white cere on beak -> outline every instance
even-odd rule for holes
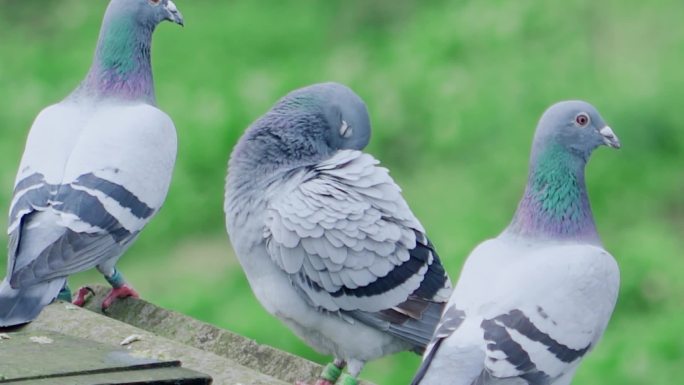
[[[343,120],[340,129],[340,135],[345,138],[349,138],[352,134],[352,127],[348,125],[348,123],[347,122]]]
[[[182,14],[180,12],[173,1],[169,0],[167,1],[165,5],[165,9],[167,13],[167,20],[171,21],[182,26],[184,25],[184,22]]]
[[[617,137],[609,126],[605,126],[598,131],[602,135],[604,143],[608,146],[614,148],[619,149],[621,146],[619,139]]]

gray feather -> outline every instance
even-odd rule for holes
[[[415,347],[414,351],[421,354],[430,341],[441,316],[444,304],[426,301],[422,299],[413,298],[400,305],[395,308],[373,313],[360,311],[348,312],[349,315],[364,323],[389,333],[403,340],[410,342]],[[409,310],[405,308],[413,306],[415,307]]]
[[[405,301],[413,291],[417,289],[426,272],[425,267],[433,263],[432,257],[427,256],[420,262],[411,261],[411,252],[417,245],[417,239],[426,240],[421,225],[413,215],[400,194],[399,189],[384,169],[377,167],[377,161],[370,156],[357,151],[346,150],[337,152],[332,158],[317,165],[312,170],[291,175],[304,181],[293,190],[272,202],[267,213],[267,247],[274,262],[288,274],[293,275],[293,284],[299,285],[315,305],[330,311],[341,309],[349,311],[361,310],[372,313],[388,309]],[[426,343],[421,336],[418,340],[423,347]],[[393,290],[392,298],[385,296]],[[358,188],[359,184],[370,187]],[[376,285],[372,291],[369,285]]]
[[[65,277],[52,280],[24,288],[18,289],[13,289],[5,278],[0,285],[0,327],[5,327],[17,325],[29,322],[33,320],[38,316],[42,309],[55,299],[66,282]]]
[[[45,281],[68,275],[91,268],[121,254],[135,235],[128,238],[125,243],[120,243],[112,236],[101,234],[78,233],[59,225],[59,215],[53,211],[33,212],[25,218],[21,227],[23,231],[14,255],[12,259],[14,264],[10,281],[13,288],[24,288]]]
[[[237,255],[257,295],[270,312],[282,318],[318,350],[332,354],[358,368],[351,371],[356,375],[363,362],[394,351],[424,348],[437,322],[442,304],[447,299],[442,291],[450,291],[450,283],[419,222],[413,215],[387,170],[378,166],[378,161],[361,151],[370,139],[370,121],[363,101],[348,88],[338,84],[326,83],[307,87],[288,94],[267,113],[251,125],[231,154],[224,207],[228,232]],[[360,345],[350,338],[357,330],[369,332]],[[265,276],[263,270],[254,266],[266,266],[282,273]],[[271,294],[280,294],[281,301],[270,301]],[[303,304],[293,309],[287,303]]]

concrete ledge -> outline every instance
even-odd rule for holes
[[[0,336],[0,384],[58,384],[81,385],[104,384],[129,384],[133,383],[146,384],[207,385],[212,384],[212,378],[208,375],[180,367],[181,363],[177,360],[163,361],[135,355],[134,351],[121,346],[113,346],[45,330],[23,331],[7,333]]]
[[[205,373],[213,377],[215,384],[240,385],[284,385],[288,383],[246,367],[225,357],[218,355],[166,338],[136,327],[63,302],[56,302],[45,308],[37,320],[25,327],[22,331],[29,332],[39,332],[50,331],[81,338],[105,344],[121,347],[121,342],[132,336],[136,336],[136,340],[125,347],[133,356],[151,358],[163,361],[172,360],[180,360],[183,367]]]
[[[228,360],[235,369],[227,368],[223,370],[214,366],[203,365],[192,358],[184,361],[181,355],[171,356],[182,361],[184,366],[213,376],[216,384],[292,384],[296,381],[316,378],[323,369],[320,365],[283,351],[265,345],[261,345],[245,337],[200,321],[179,313],[161,308],[142,299],[129,298],[114,302],[105,315],[122,323],[131,330],[136,328],[158,338],[162,338],[185,347],[190,351],[200,351],[212,357]],[[91,286],[97,295],[86,303],[86,308],[93,312],[89,319],[102,319],[93,313],[102,314],[100,306],[105,295],[109,288],[102,286]],[[53,323],[47,323],[42,316],[36,323],[36,327],[64,328]],[[118,343],[124,338],[120,332],[106,340],[111,343]],[[93,338],[99,341],[100,331],[91,333]],[[67,305],[63,304],[58,307],[61,312]],[[363,385],[374,385],[362,380]],[[57,319],[68,316],[60,314]],[[151,347],[140,348],[148,351]]]

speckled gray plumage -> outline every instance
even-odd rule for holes
[[[342,359],[363,362],[395,351],[409,349],[421,350],[429,340],[446,297],[450,291],[450,284],[435,251],[419,221],[413,215],[387,171],[372,156],[361,152],[370,139],[370,121],[363,101],[347,87],[332,83],[324,83],[294,91],[286,96],[246,131],[231,155],[226,191],[226,217],[228,233],[256,296],[270,312],[278,316],[298,334],[318,350]],[[356,334],[368,334],[365,345],[351,343]]]

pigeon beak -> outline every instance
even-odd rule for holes
[[[621,147],[620,141],[609,126],[605,126],[598,131],[602,135],[604,144],[605,144],[610,147],[618,149]]]
[[[177,8],[173,1],[169,0],[164,7],[167,13],[167,20],[168,20],[180,25],[180,26],[184,26],[184,22],[182,14],[180,12]]]

